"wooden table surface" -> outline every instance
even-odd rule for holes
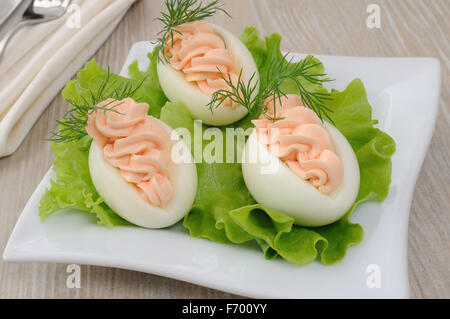
[[[282,49],[297,52],[337,55],[418,57],[425,56],[438,58],[441,63],[443,81],[439,115],[430,148],[417,183],[411,207],[408,248],[411,298],[450,298],[450,255],[449,251],[450,211],[449,125],[450,81],[449,43],[450,31],[450,0],[415,0],[373,1],[381,7],[381,29],[369,29],[366,25],[368,0],[230,0],[224,1],[226,9],[234,16],[232,20],[220,14],[210,20],[225,26],[237,35],[248,25],[256,26],[262,34],[277,32],[283,36]],[[0,298],[154,298],[226,298],[235,296],[210,289],[145,273],[100,267],[82,266],[81,289],[70,289],[66,287],[66,265],[56,264],[11,264],[0,261]],[[68,106],[58,95],[35,125],[25,141],[14,155],[0,160],[0,251],[4,249],[10,234],[26,202],[53,161],[48,142],[44,141],[49,131],[55,129],[55,119],[61,118]],[[154,19],[162,8],[162,0],[140,0],[132,7],[118,27],[95,56],[101,66],[110,65],[112,71],[118,72],[131,46],[138,41],[154,39],[160,25]]]

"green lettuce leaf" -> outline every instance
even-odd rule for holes
[[[67,208],[73,208],[95,214],[99,224],[109,227],[129,224],[105,204],[92,183],[89,171],[88,160],[89,148],[91,141],[90,136],[85,136],[82,140],[65,143],[52,143],[51,148],[56,158],[53,167],[57,178],[51,181],[51,185],[41,199],[39,211],[41,220],[45,219],[56,211]],[[130,84],[135,87],[142,82],[142,86],[130,97],[149,104],[149,114],[159,117],[162,107],[167,100],[159,84],[156,69],[156,60],[151,58],[153,54],[149,54],[150,64],[145,72],[140,71],[136,61],[129,66],[129,79],[110,72],[110,81],[108,85],[110,92],[126,84]],[[100,67],[95,60],[90,60],[78,74],[76,80],[69,81],[61,93],[67,101],[82,103],[84,99],[89,101],[92,93],[98,90],[107,75],[108,71]]]
[[[197,164],[198,179],[198,188],[194,205],[190,212],[186,215],[183,223],[193,237],[200,237],[219,242],[240,244],[254,240],[260,245],[266,258],[270,259],[279,255],[291,262],[301,265],[313,261],[320,253],[320,259],[323,264],[332,264],[342,259],[348,247],[361,241],[363,237],[363,230],[360,225],[351,223],[348,218],[357,203],[352,208],[345,217],[330,225],[315,228],[295,226],[292,218],[278,211],[263,207],[255,202],[245,185],[239,163],[207,163],[203,162]],[[184,127],[191,131],[191,137],[194,136],[194,121],[181,103],[168,103],[162,108],[161,119],[173,128]],[[365,181],[372,183],[371,178],[380,180],[378,175],[372,175]],[[362,192],[357,202],[367,199]],[[347,90],[351,91],[355,89],[352,84]],[[343,96],[349,91],[343,91]],[[359,98],[365,98],[364,94]],[[362,179],[361,185],[365,184]],[[187,143],[193,144],[191,140]]]
[[[198,189],[193,207],[185,217],[183,224],[192,236],[224,243],[241,244],[255,242],[261,247],[267,260],[279,256],[300,266],[319,258],[324,265],[333,264],[344,258],[347,248],[360,242],[363,237],[363,227],[348,220],[356,205],[364,201],[371,200],[383,201],[388,194],[391,170],[390,157],[395,150],[395,143],[388,135],[373,127],[375,123],[371,118],[371,108],[367,100],[364,87],[360,80],[354,80],[343,92],[331,91],[332,99],[326,105],[334,111],[331,115],[336,126],[350,142],[358,159],[361,175],[361,186],[356,202],[343,218],[332,224],[321,227],[302,227],[294,225],[293,219],[282,212],[266,208],[255,202],[245,185],[239,163],[197,163],[198,179]],[[56,155],[55,170],[57,177],[41,200],[40,215],[42,220],[59,209],[70,207],[96,214],[99,224],[110,226],[128,224],[110,209],[95,190],[90,179],[87,159],[90,138],[86,137],[82,141],[63,144],[53,144],[52,148]],[[143,86],[131,97],[139,98],[150,105],[150,114],[156,116],[174,128],[187,128],[193,137],[195,126],[203,133],[209,126],[198,127],[182,103],[167,103],[157,78],[156,63],[149,54],[152,63],[146,72],[139,71],[137,63],[131,64],[129,73],[132,79],[126,79],[115,74],[111,75],[117,85],[126,81],[138,83],[144,79]],[[260,39],[256,28],[246,28],[240,38],[255,58],[261,78],[261,88],[265,85],[264,81],[272,59],[281,59],[280,43],[281,37],[276,33]],[[78,101],[99,87],[107,71],[91,60],[79,74],[76,81],[70,81],[62,94],[67,100]],[[252,126],[248,116],[231,126],[245,129]],[[287,81],[283,86],[284,93],[296,93],[296,87]],[[318,91],[325,89],[320,85],[302,83],[311,90]],[[323,65],[315,58],[309,63],[315,63],[318,72],[323,73]],[[204,141],[203,147],[207,147],[209,141]],[[225,128],[215,128],[224,132]]]
[[[223,230],[217,230],[214,226],[216,220],[226,219],[229,211],[237,208],[256,203],[245,186],[242,174],[240,163],[210,163],[202,162],[197,164],[198,187],[196,196],[193,207],[185,219],[183,224],[191,230],[191,235],[195,237],[202,237],[221,242],[230,242]],[[170,126],[176,129],[181,127],[186,128],[190,131],[190,138],[194,137],[194,126],[202,133],[210,127],[204,125],[201,127],[193,121],[189,113],[181,102],[173,103],[168,102],[162,110],[160,119]],[[203,148],[215,140],[209,141],[203,140]],[[225,128],[215,128],[222,131],[222,136],[225,136]],[[224,150],[222,160],[225,161],[226,154]],[[186,141],[193,147],[194,141]],[[224,149],[227,143],[223,143]]]
[[[339,92],[335,90],[331,91],[332,99],[326,106],[333,110],[332,118],[336,126],[350,142],[358,159],[361,175],[361,186],[356,202],[343,218],[332,224],[321,227],[302,227],[294,225],[292,218],[282,213],[256,204],[245,185],[241,171],[240,164],[204,163],[197,164],[199,186],[193,209],[186,215],[183,223],[193,237],[199,237],[220,242],[240,244],[247,242],[254,241],[260,245],[266,258],[271,259],[278,255],[291,262],[300,265],[308,263],[319,257],[321,262],[326,265],[333,264],[343,259],[349,246],[359,243],[363,238],[363,230],[361,226],[350,222],[349,218],[355,207],[363,201],[372,200],[382,201],[387,195],[389,189],[391,170],[390,157],[395,150],[395,143],[388,135],[372,126],[376,123],[371,118],[371,108],[367,100],[365,89],[361,81],[357,79],[350,83],[346,90]],[[257,30],[253,28],[247,28],[240,38],[251,52],[257,64],[261,79],[261,87],[272,59],[283,59],[280,49],[280,36],[276,34],[266,36],[265,41],[259,38]],[[162,110],[161,119],[174,128],[181,126],[192,129],[194,125],[193,120],[180,103],[167,103]],[[289,83],[283,83],[285,93],[297,93],[295,86]],[[247,128],[250,122],[247,117],[232,126]],[[325,90],[321,85],[308,84],[310,90]],[[317,64],[318,71],[323,72],[323,64]],[[176,121],[171,117],[177,113]],[[181,113],[185,120],[179,119]],[[318,63],[315,58],[312,63]]]

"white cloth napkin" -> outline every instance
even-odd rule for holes
[[[15,35],[8,46],[0,63],[0,157],[9,155],[16,151],[33,125],[48,105],[69,80],[99,48],[112,32],[135,0],[73,0],[71,8],[64,17],[54,21],[24,28]],[[77,26],[78,16],[81,23]]]

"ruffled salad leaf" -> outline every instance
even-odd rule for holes
[[[246,187],[242,176],[240,164],[202,163],[197,165],[199,184],[198,192],[193,208],[185,217],[184,224],[192,236],[206,238],[211,240],[238,244],[254,240],[260,245],[268,259],[279,255],[289,261],[300,265],[311,262],[319,256],[322,263],[328,265],[339,261],[344,257],[348,247],[361,241],[363,237],[362,226],[349,222],[349,216],[359,203],[368,200],[384,200],[389,189],[391,170],[390,157],[395,150],[395,143],[388,135],[372,126],[376,123],[371,118],[371,110],[362,81],[355,79],[343,92],[331,91],[331,100],[325,105],[334,111],[330,114],[336,126],[349,141],[353,148],[360,164],[361,184],[356,202],[343,218],[332,224],[321,227],[302,227],[294,225],[292,218],[282,213],[256,204]],[[247,28],[240,38],[251,52],[257,64],[262,86],[273,59],[283,59],[280,49],[280,36],[276,34],[266,36],[265,40],[260,39],[255,28]],[[166,115],[166,110],[170,110],[169,114],[186,114],[186,122],[181,126],[192,127],[192,121],[179,103],[175,104],[168,103],[163,109],[160,119],[173,126],[170,115]],[[284,83],[284,93],[297,93],[293,83]],[[249,119],[245,118],[233,126],[248,128]],[[322,86],[305,83],[313,90],[320,91],[325,90]],[[323,64],[315,66],[319,72],[323,72]],[[180,125],[179,117],[175,126]],[[310,62],[317,64],[316,58]]]
[[[358,159],[361,175],[361,185],[357,200],[347,214],[335,223],[321,227],[302,227],[294,225],[294,220],[282,212],[266,208],[255,202],[245,185],[239,163],[210,163],[203,161],[197,164],[198,178],[198,189],[194,204],[182,223],[189,231],[190,235],[224,243],[240,244],[255,241],[262,249],[266,258],[270,259],[279,255],[288,261],[300,265],[308,263],[319,257],[322,263],[328,265],[335,263],[343,258],[349,246],[360,242],[364,236],[362,226],[349,222],[349,216],[359,203],[369,200],[382,201],[387,195],[390,183],[391,167],[390,157],[395,150],[395,143],[388,135],[372,126],[376,123],[371,117],[371,111],[362,82],[356,78],[343,92],[331,91],[332,99],[325,105],[334,111],[330,114],[336,126],[350,142]],[[78,142],[61,144],[52,146],[56,156],[55,167],[57,178],[42,199],[40,211],[41,219],[64,207],[72,207],[96,214],[100,224],[108,226],[120,225],[127,223],[109,209],[95,190],[90,180],[87,158],[90,139],[86,138]],[[211,128],[205,125],[200,127],[192,118],[182,103],[168,103],[161,109],[166,100],[157,80],[156,62],[150,54],[151,63],[147,72],[139,72],[136,63],[130,66],[131,80],[114,75],[120,81],[133,81],[148,77],[138,93],[150,106],[150,113],[174,128],[188,128],[193,138],[195,126],[203,133],[207,130],[220,130],[226,137],[225,128]],[[240,37],[255,59],[261,78],[261,88],[265,85],[264,80],[273,59],[283,59],[280,49],[281,36],[273,34],[261,39],[255,28],[246,28]],[[68,100],[81,97],[97,87],[106,71],[91,61],[79,74],[76,81],[69,82],[62,95]],[[246,129],[251,126],[250,118],[246,117],[230,127]],[[284,93],[297,93],[294,84],[287,82],[283,84]],[[325,90],[321,85],[305,83],[309,90],[319,91]],[[319,73],[323,73],[323,65],[316,59],[310,59]],[[203,149],[209,147],[216,135],[212,134],[211,141],[203,141]],[[212,152],[222,152],[221,156],[225,156],[226,138],[223,143],[224,148]],[[194,158],[197,152],[193,148]]]

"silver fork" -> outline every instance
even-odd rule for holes
[[[6,47],[14,34],[20,29],[25,26],[30,25],[46,22],[57,19],[64,15],[66,11],[72,0],[33,0],[23,14],[21,21],[14,25],[6,34],[0,42],[0,62]]]

